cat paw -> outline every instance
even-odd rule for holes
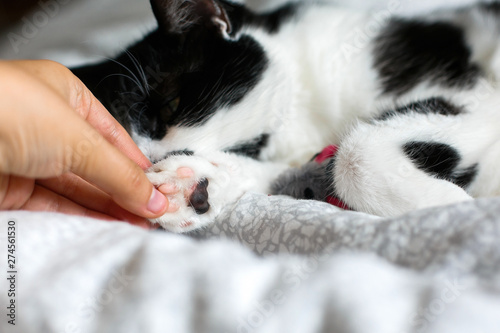
[[[171,156],[157,163],[148,170],[146,174],[151,182],[166,196],[170,203],[168,212],[160,218],[151,221],[172,232],[186,232],[200,228],[214,221],[224,205],[228,200],[227,193],[224,189],[229,186],[230,175],[226,167],[198,156]]]

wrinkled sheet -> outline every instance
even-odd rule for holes
[[[374,333],[439,332],[500,333],[500,199],[485,199],[459,205],[416,212],[397,219],[382,219],[354,212],[344,212],[324,203],[295,200],[249,193],[222,214],[212,226],[187,236],[145,231],[120,223],[110,223],[55,214],[15,212],[0,213],[0,332],[298,332],[365,332]],[[69,66],[113,55],[155,25],[146,0],[81,0],[62,3],[58,12],[25,43],[13,47],[7,33],[22,34],[23,23],[0,34],[0,58],[47,58],[60,61]],[[17,222],[16,327],[8,325],[7,237],[7,223],[11,218]],[[466,0],[440,1],[401,1],[401,13],[409,13],[430,8],[473,2]],[[359,7],[385,9],[387,1],[336,1]],[[271,6],[280,0],[248,0],[255,6]]]
[[[213,226],[193,235],[176,235],[161,231],[148,232],[122,223],[112,223],[48,213],[0,212],[0,270],[6,273],[6,230],[9,219],[17,222],[17,325],[13,328],[6,321],[7,279],[0,279],[0,332],[354,332],[440,332],[484,332],[499,333],[500,326],[500,199],[480,200],[460,205],[417,212],[395,219],[379,219],[352,212],[343,212],[324,203],[247,194],[233,207],[227,210]]]

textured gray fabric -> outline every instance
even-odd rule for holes
[[[147,232],[119,223],[108,223],[54,214],[33,214],[22,212],[0,213],[0,332],[152,332],[229,332],[268,332],[409,333],[420,332],[443,333],[500,333],[500,199],[481,200],[444,209],[440,208],[416,212],[397,219],[381,219],[354,212],[343,212],[327,204],[248,194],[225,212],[214,225],[193,235],[199,241],[162,232]],[[155,24],[147,0],[87,0],[72,2],[60,7],[60,13],[37,31],[37,35],[15,50],[4,34],[0,40],[2,58],[50,58],[70,65],[101,56],[109,56],[148,31]],[[6,223],[10,218],[17,221],[17,241],[18,278],[16,287],[17,326],[7,324],[7,252]],[[467,0],[427,1],[401,1],[402,13],[421,11],[435,6],[471,3]],[[386,8],[388,1],[339,1],[361,7]],[[272,5],[280,0],[250,0],[256,7]],[[21,24],[6,31],[23,35]]]
[[[184,235],[175,235],[161,231],[149,232],[121,223],[104,222],[55,214],[16,212],[0,212],[0,258],[7,258],[6,223],[13,218],[17,224],[17,325],[13,328],[5,318],[8,285],[5,278],[0,280],[0,332],[298,332],[381,332],[498,333],[500,325],[500,242],[499,225],[500,199],[481,200],[457,206],[416,212],[397,219],[385,220],[350,212],[344,212],[323,203],[247,194],[212,227],[196,234],[198,238],[223,238],[232,240],[194,240]],[[0,271],[7,272],[6,259],[0,261]],[[261,255],[256,256],[238,242]]]
[[[247,194],[233,207],[224,212],[215,224],[193,234],[197,239],[222,238],[234,240],[246,246],[259,255],[265,255],[271,253],[312,254],[333,251],[351,250],[374,253],[396,264],[418,270],[433,272],[445,269],[461,273],[473,273],[486,279],[498,280],[500,265],[500,198],[483,199],[446,207],[439,207],[414,212],[396,219],[383,219],[356,212],[344,211],[325,203],[314,201],[304,201],[283,197],[273,197],[257,194]]]

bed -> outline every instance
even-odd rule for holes
[[[4,274],[0,281],[0,332],[273,332],[404,333],[409,332],[500,333],[500,198],[482,199],[457,205],[421,210],[394,219],[385,219],[356,212],[344,211],[322,202],[296,200],[286,197],[247,193],[235,205],[224,210],[213,225],[187,235],[176,235],[161,231],[146,231],[120,222],[105,222],[53,213],[0,212],[0,271]],[[2,33],[0,45],[1,58],[50,58],[70,66],[111,56],[155,25],[146,0],[92,0],[68,2],[53,0],[58,9],[46,24],[41,24],[25,44],[13,44],[9,34],[23,35],[23,22]],[[402,15],[437,7],[436,1],[400,2]],[[14,268],[8,267],[8,226],[16,226],[16,263]],[[386,5],[384,1],[360,2],[336,1],[383,11]],[[279,1],[254,1],[250,4],[257,8],[275,6]],[[439,1],[444,7],[473,1]],[[14,298],[15,327],[9,323]],[[9,296],[13,280],[16,296]]]

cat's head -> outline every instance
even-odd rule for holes
[[[191,33],[195,32],[199,34],[203,33],[207,35],[219,35],[223,37],[229,37],[232,31],[232,23],[228,16],[228,12],[226,8],[230,9],[229,4],[225,4],[217,0],[152,0],[151,4],[160,29],[165,34],[179,37],[185,39],[187,33]]]
[[[172,126],[198,126],[204,123],[220,109],[229,108],[241,101],[244,97],[258,82],[267,66],[267,58],[261,45],[249,35],[238,34],[251,14],[241,6],[217,0],[152,0],[151,4],[158,23],[158,29],[130,48],[118,60],[129,64],[130,69],[135,72],[137,80],[121,78],[121,94],[123,98],[122,109],[132,121],[136,130],[154,139],[162,139]],[[130,74],[124,70],[123,74]]]

